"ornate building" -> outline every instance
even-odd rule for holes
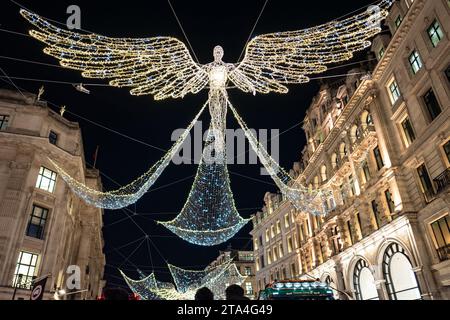
[[[215,261],[210,264],[211,267],[222,265],[228,261],[232,260],[236,266],[240,274],[247,277],[242,285],[243,289],[245,290],[245,294],[248,298],[253,299],[257,298],[256,297],[255,266],[254,256],[252,251],[243,251],[232,249],[230,246],[226,251],[220,252],[219,257]]]
[[[17,299],[30,299],[31,279],[49,276],[45,290],[44,299],[54,299],[59,291],[58,299],[94,299],[99,296],[104,285],[103,276],[105,261],[103,252],[102,221],[103,211],[87,206],[71,193],[63,180],[59,178],[48,159],[61,163],[80,179],[95,189],[102,189],[98,171],[86,169],[80,128],[77,123],[70,122],[48,108],[46,103],[40,101],[33,95],[4,90],[0,90],[0,299],[12,299],[14,293]],[[68,281],[73,284],[80,280],[79,290],[66,285]],[[69,278],[78,272],[79,279]],[[83,291],[78,294],[71,294],[77,291]]]
[[[395,3],[386,23],[390,30],[374,38],[371,50],[378,61],[369,73],[359,68],[350,71],[345,80],[323,86],[309,108],[304,124],[308,144],[303,152],[301,161],[295,164],[291,174],[307,186],[332,190],[335,201],[326,204],[332,212],[320,218],[304,212],[298,212],[280,195],[266,194],[264,211],[255,214],[253,231],[257,286],[259,290],[275,279],[313,277],[329,283],[336,289],[336,295],[343,299],[450,299],[450,50],[450,2],[446,0],[402,0]]]

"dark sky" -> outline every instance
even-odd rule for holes
[[[172,183],[194,175],[197,169],[195,165],[177,166],[171,165],[150,192],[131,209],[139,214],[132,219],[124,220],[127,216],[123,211],[106,211],[104,234],[108,265],[105,272],[110,285],[124,285],[118,277],[117,267],[121,267],[134,277],[137,264],[144,272],[151,272],[153,263],[158,278],[170,281],[164,260],[179,266],[205,266],[230,244],[236,248],[250,249],[250,224],[231,241],[218,247],[206,248],[191,245],[178,238],[162,227],[155,224],[153,220],[171,220],[183,207],[194,178],[174,184]],[[65,104],[71,112],[152,145],[165,149],[170,149],[172,130],[186,127],[207,99],[207,92],[177,100],[154,101],[152,97],[131,97],[127,90],[108,87],[90,87],[91,94],[87,95],[77,92],[69,85],[45,83],[46,91],[44,98],[59,105]],[[82,28],[108,36],[129,37],[173,36],[185,40],[166,0],[139,1],[79,1],[75,0],[43,1],[19,0],[22,5],[43,16],[63,22],[67,19],[66,8],[74,3],[82,9]],[[224,62],[236,63],[265,0],[188,1],[172,0],[173,5],[201,63],[211,63],[213,46],[220,44],[225,48]],[[288,171],[298,159],[306,141],[300,124],[319,85],[318,79],[306,85],[291,87],[288,95],[247,95],[236,90],[230,91],[230,99],[251,128],[278,129],[282,132],[294,127],[280,137],[280,163]],[[122,185],[127,184],[144,172],[163,156],[162,152],[122,137],[92,124],[71,114],[66,114],[67,119],[79,122],[83,132],[86,160],[91,163],[97,144],[100,148],[97,166],[102,172]],[[270,0],[253,36],[265,33],[300,29],[326,22],[369,4],[374,1],[362,0],[315,1],[292,1]],[[262,207],[264,193],[277,191],[268,177],[260,176],[260,165],[231,165],[230,170],[232,187],[241,216],[248,217]],[[74,82],[94,82],[90,80],[82,80],[77,72],[66,69],[16,62],[0,58],[0,66],[10,76]],[[43,45],[31,38],[0,32],[1,42],[0,55],[55,64],[56,60],[43,54]],[[31,27],[19,16],[19,8],[11,2],[3,0],[0,9],[0,28],[25,33]],[[17,85],[31,92],[36,92],[43,82],[17,81]],[[138,241],[127,246],[123,246],[144,236],[143,231],[150,236],[150,240]],[[118,187],[104,178],[104,187],[110,190]],[[229,115],[228,128],[237,128],[237,123]],[[349,69],[344,67],[333,72],[344,73]],[[0,81],[0,87],[11,87]],[[362,54],[357,59],[364,60],[366,55]],[[134,253],[128,260],[123,259]]]

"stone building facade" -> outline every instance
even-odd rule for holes
[[[450,2],[446,0],[396,0],[386,23],[390,30],[375,37],[371,50],[376,58],[376,65],[366,71],[360,68],[350,70],[346,79],[323,86],[308,110],[304,125],[308,143],[302,154],[301,161],[295,164],[291,174],[306,186],[333,191],[334,198],[327,203],[330,213],[321,217],[297,211],[279,194],[266,194],[264,211],[255,214],[253,231],[257,286],[259,290],[274,279],[313,277],[329,283],[336,289],[336,296],[343,299],[450,299],[450,61]]]
[[[246,297],[250,299],[255,299],[256,297],[255,266],[254,255],[253,251],[248,251],[236,250],[231,248],[231,247],[224,251],[221,251],[218,257],[215,261],[210,264],[211,267],[221,265],[231,260],[236,265],[237,269],[241,275],[246,276],[245,282],[242,285],[245,292]]]
[[[81,132],[78,124],[67,120],[47,107],[46,103],[37,100],[36,96],[0,89],[0,299],[11,299],[15,290],[17,299],[29,299],[31,279],[49,276],[45,290],[44,299],[95,299],[100,295],[104,285],[103,276],[105,261],[102,231],[103,211],[88,206],[73,194],[63,180],[59,178],[49,159],[61,164],[79,179],[95,189],[102,189],[99,174],[96,170],[87,169],[84,160]],[[71,276],[78,273],[80,282],[78,288],[66,285]],[[78,294],[71,294],[77,291],[84,291]],[[54,292],[62,294],[58,297]]]

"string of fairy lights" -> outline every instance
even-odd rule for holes
[[[203,270],[187,270],[170,265],[168,266],[174,281],[175,286],[171,283],[165,283],[157,281],[154,273],[147,276],[140,272],[141,280],[134,280],[130,278],[122,271],[120,272],[125,281],[132,291],[144,300],[194,300],[196,291],[201,288],[208,288],[213,292],[215,299],[221,300],[225,298],[225,290],[228,285],[233,284],[241,285],[247,277],[240,274],[235,263],[231,259],[219,265],[210,267]]]
[[[142,197],[154,184],[176,155],[206,107],[206,103],[197,115],[173,146],[159,161],[140,177],[131,183],[117,190],[109,192],[101,192],[93,189],[72,177],[54,161],[49,158],[49,160],[55,168],[59,174],[74,192],[87,203],[96,207],[114,210],[124,208],[134,203]]]
[[[238,89],[248,93],[288,93],[288,84],[298,84],[310,82],[309,75],[325,72],[330,64],[350,60],[355,53],[370,46],[370,39],[381,31],[381,24],[394,0],[382,0],[364,12],[345,19],[332,21],[319,26],[302,30],[266,34],[254,38],[247,44],[243,60],[235,64],[223,63],[224,50],[220,47],[214,48],[214,62],[204,65],[195,62],[184,43],[172,37],[128,38],[113,38],[95,34],[68,31],[53,25],[38,15],[23,9],[19,13],[37,29],[30,31],[30,35],[46,45],[45,53],[58,59],[62,67],[79,70],[85,78],[109,79],[111,86],[129,88],[132,95],[153,95],[156,100],[171,98],[181,98],[189,94],[196,94],[205,88],[209,88],[209,99],[171,149],[148,171],[130,184],[115,191],[101,192],[90,188],[73,177],[50,158],[49,160],[72,190],[87,203],[96,207],[110,209],[121,209],[135,203],[148,192],[167,167],[186,139],[205,108],[209,107],[211,125],[198,171],[184,208],[174,220],[160,223],[185,241],[202,246],[214,246],[228,241],[249,221],[241,217],[236,209],[227,167],[224,134],[226,127],[226,114],[229,107],[243,130],[253,149],[281,192],[299,211],[319,215],[327,214],[331,209],[328,203],[336,203],[330,191],[302,186],[300,182],[290,177],[262,146],[228,99],[227,82],[231,80]],[[221,267],[199,271],[188,271],[168,265],[176,285],[159,283],[153,273],[149,276],[140,273],[141,279],[137,281],[131,279],[121,272],[131,289],[145,299],[193,299],[193,292],[201,286],[207,286],[219,297],[223,296],[223,287],[231,281],[240,284],[245,280],[233,264],[226,264]]]

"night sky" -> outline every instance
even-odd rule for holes
[[[182,100],[154,101],[151,96],[135,97],[130,95],[127,90],[109,87],[88,87],[92,93],[88,95],[75,91],[71,85],[16,80],[16,85],[35,94],[41,85],[45,84],[46,92],[43,98],[58,105],[67,105],[66,119],[81,123],[86,159],[91,164],[96,147],[100,145],[97,168],[104,174],[124,186],[143,173],[163,156],[163,152],[123,137],[91,123],[87,119],[159,148],[170,149],[172,130],[186,127],[207,99],[207,90],[195,96],[191,95]],[[105,251],[107,256],[106,278],[110,286],[123,286],[124,282],[120,280],[117,268],[121,267],[131,276],[136,276],[136,267],[149,274],[154,269],[159,280],[171,281],[165,261],[178,266],[198,269],[204,267],[231,244],[233,248],[251,249],[251,223],[229,242],[220,246],[209,248],[195,246],[183,241],[161,226],[157,226],[154,220],[172,220],[185,204],[198,166],[192,165],[177,166],[171,165],[147,195],[127,211],[105,211],[104,222]],[[45,1],[18,0],[22,5],[43,16],[62,22],[67,20],[66,8],[73,4],[80,5],[82,13],[82,28],[107,36],[128,37],[173,36],[186,41],[166,0],[139,1],[79,1],[75,0]],[[212,51],[215,45],[222,45],[225,51],[224,62],[236,63],[265,0],[190,1],[172,0],[173,5],[201,63],[212,62]],[[285,169],[290,170],[294,162],[298,161],[306,140],[300,124],[320,84],[318,79],[306,85],[290,86],[291,92],[286,95],[273,94],[252,96],[233,89],[229,93],[231,101],[251,128],[278,129],[283,133],[280,137],[280,162]],[[302,29],[323,23],[370,4],[374,0],[304,1],[290,1],[270,0],[252,37],[264,33]],[[269,177],[260,176],[261,165],[230,165],[230,176],[237,207],[243,217],[247,218],[262,208],[264,193],[277,191]],[[61,68],[17,62],[0,58],[0,66],[9,76],[73,82],[107,83],[89,79],[82,79],[78,72]],[[56,60],[42,53],[43,45],[32,38],[0,32],[1,42],[0,55],[58,65]],[[19,14],[19,7],[11,2],[3,0],[0,9],[0,28],[26,33],[31,27]],[[103,177],[105,190],[117,189],[117,185]],[[238,128],[237,124],[229,112],[228,128]],[[334,74],[348,72],[349,66],[332,70]],[[366,60],[366,53],[355,56],[355,61]],[[0,87],[13,88],[0,80]],[[209,117],[205,112],[203,119],[205,127]],[[137,212],[136,216],[129,218],[130,212]],[[147,241],[144,232],[150,236]]]

